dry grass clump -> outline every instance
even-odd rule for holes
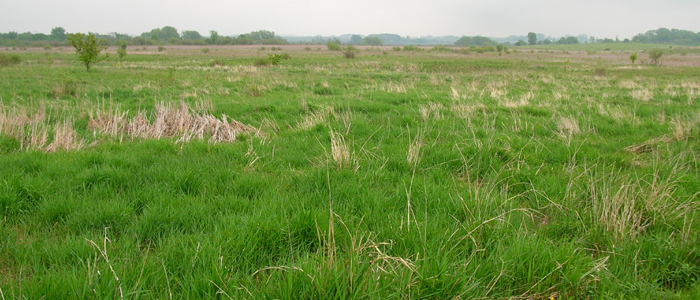
[[[593,215],[597,223],[601,224],[608,231],[614,233],[615,238],[622,239],[634,238],[643,232],[647,227],[656,223],[668,224],[682,219],[685,224],[688,216],[697,209],[698,203],[692,200],[698,195],[685,199],[678,199],[674,195],[680,181],[680,174],[684,174],[689,166],[683,162],[687,153],[681,153],[662,163],[659,156],[655,157],[654,165],[656,169],[653,174],[640,178],[633,178],[626,176],[619,176],[617,170],[602,172],[596,167],[587,170],[589,182],[587,186],[587,193],[592,201]],[[659,169],[671,166],[674,171],[667,175]]]
[[[598,113],[603,116],[610,117],[616,120],[631,120],[634,118],[633,113],[620,106],[614,106],[608,105],[598,104],[597,109],[598,107]]]
[[[578,122],[575,118],[571,117],[560,117],[556,124],[558,133],[557,134],[562,137],[569,138],[569,139],[574,135],[581,133]]]
[[[421,155],[421,149],[424,143],[423,140],[423,132],[419,130],[416,134],[411,141],[409,136],[409,147],[407,155],[407,162],[411,165],[415,165],[420,161]]]
[[[53,140],[44,150],[48,152],[54,152],[60,150],[80,150],[86,144],[84,139],[78,135],[78,134],[73,128],[71,120],[67,120],[62,123],[55,126]]]
[[[430,102],[426,105],[420,105],[419,107],[419,111],[421,115],[422,118],[427,121],[428,120],[432,118],[433,119],[438,120],[442,118],[441,111],[443,109],[443,105],[439,103]]]
[[[619,86],[622,88],[627,89],[635,89],[639,87],[639,85],[635,82],[631,80],[622,80],[619,82]]]
[[[631,92],[631,95],[634,99],[642,101],[647,102],[653,98],[653,94],[647,89],[636,89]]]
[[[327,107],[316,111],[314,111],[306,115],[295,127],[299,130],[307,130],[313,127],[326,121],[329,116],[334,113],[334,107]],[[307,102],[304,101],[303,104]]]
[[[383,91],[389,93],[396,93],[405,94],[408,90],[412,90],[416,88],[415,87],[413,83],[409,82],[403,82],[399,83],[389,82],[390,83],[381,84],[378,88]]]
[[[0,133],[11,137],[19,141],[20,145],[20,149],[25,151],[36,150],[50,152],[61,150],[78,150],[84,146],[85,142],[73,128],[72,120],[68,119],[61,123],[54,126],[53,140],[49,143],[49,134],[50,128],[49,119],[46,114],[45,106],[42,104],[36,112],[31,112],[26,108],[16,108],[10,109],[0,105]]]
[[[464,104],[458,103],[460,104],[453,104],[450,108],[451,111],[457,116],[463,119],[469,119],[474,111],[479,108],[485,107],[481,104]]]
[[[533,98],[535,94],[531,91],[528,92],[522,95],[518,101],[512,100],[507,98],[502,101],[499,102],[499,105],[509,108],[516,108],[521,106],[525,106],[529,104],[529,100]]]
[[[351,165],[351,155],[348,147],[343,136],[334,132],[333,130],[330,131],[331,145],[331,156],[337,167],[340,169],[347,167]]]
[[[651,152],[658,144],[666,144],[677,141],[686,140],[693,130],[698,130],[698,126],[700,123],[700,113],[684,117],[676,117],[669,122],[671,129],[671,134],[653,138],[639,144],[629,146],[625,148],[626,151],[634,153],[642,153]]]
[[[204,139],[208,137],[210,142],[214,143],[227,142],[234,142],[238,134],[246,132],[257,132],[255,128],[231,119],[224,115],[219,119],[210,114],[196,112],[182,101],[178,107],[163,104],[157,105],[153,122],[149,122],[145,112],[141,111],[131,119],[126,118],[126,113],[112,108],[95,113],[90,111],[88,128],[96,130],[105,135],[135,138],[147,138],[154,139],[179,137],[178,142],[187,142],[193,139]]]
[[[628,238],[634,238],[646,228],[649,224],[644,222],[642,212],[636,208],[635,197],[639,193],[638,186],[634,184],[624,184],[617,188],[613,187],[608,184],[599,184],[591,183],[589,186],[589,192],[593,201],[593,212],[597,222],[603,225],[606,230],[613,233],[616,237],[621,239]]]

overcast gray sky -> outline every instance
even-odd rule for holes
[[[419,1],[415,0],[356,0],[348,1],[326,0],[268,0],[264,1],[184,0],[0,0],[0,32],[16,31],[20,32],[49,33],[52,27],[60,26],[71,32],[125,33],[135,35],[165,26],[173,26],[179,30],[197,30],[203,35],[208,35],[209,30],[216,30],[222,35],[230,35],[265,29],[281,34],[310,35],[324,35],[394,33],[404,36],[443,35],[505,37],[509,35],[526,35],[529,31],[555,36],[586,34],[597,37],[624,38],[661,27],[700,31],[700,0],[534,0],[530,1],[508,0],[472,0],[468,1],[446,0]]]

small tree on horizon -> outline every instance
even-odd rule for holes
[[[537,43],[537,34],[533,32],[529,32],[527,36],[528,36],[528,41],[529,45],[536,45]]]
[[[76,53],[79,59],[86,67],[89,72],[91,64],[106,59],[109,55],[100,56],[100,52],[108,47],[107,41],[103,39],[96,39],[94,34],[90,33],[86,35],[82,33],[67,34],[67,38],[72,46],[76,49]]]

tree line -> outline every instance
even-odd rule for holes
[[[184,30],[180,32],[172,26],[165,26],[161,28],[156,28],[137,36],[117,33],[101,34],[92,33],[98,38],[105,40],[110,44],[125,45],[249,45],[257,44],[268,45],[289,44],[287,40],[275,35],[273,31],[261,30],[235,36],[220,36],[216,30],[208,31],[209,36],[204,36],[197,31],[191,30]],[[587,43],[626,43],[630,42],[639,43],[670,44],[693,46],[700,46],[700,33],[687,30],[661,28],[638,34],[631,39],[621,40],[617,39],[588,37]],[[13,31],[0,34],[0,46],[9,47],[35,47],[68,46],[67,33],[63,27],[54,27],[49,34],[28,32],[20,33]],[[365,37],[358,35],[352,35],[348,44],[353,45],[366,45],[373,46],[409,44],[427,44],[430,39],[404,37],[394,34],[372,34]],[[560,44],[575,44],[582,43],[579,38],[572,36],[562,37],[558,39],[538,37],[533,31],[527,34],[527,42],[524,37],[513,44],[506,42],[500,44],[510,46]],[[464,36],[453,42],[455,46],[495,46],[500,43],[488,37],[478,36]],[[312,41],[312,44],[325,44],[327,40]]]
[[[165,44],[174,45],[248,45],[256,44],[271,45],[277,45],[288,44],[287,40],[275,35],[274,31],[261,30],[239,35],[235,37],[219,35],[217,31],[211,30],[206,38],[197,31],[189,30],[185,30],[179,33],[177,29],[171,26],[164,26],[166,27],[153,29],[138,36],[116,33],[102,34],[92,33],[96,38],[107,41],[109,44],[128,45],[161,45]],[[60,27],[54,27],[49,35],[41,33],[30,33],[32,32],[19,33],[12,31],[5,33],[0,33],[0,46],[9,47],[34,47],[69,46],[67,38],[68,34],[64,28]]]

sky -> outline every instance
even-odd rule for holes
[[[1,0],[0,5],[0,32],[16,32],[49,33],[53,27],[62,27],[68,32],[94,32],[103,34],[113,32],[135,35],[165,26],[174,26],[180,33],[184,30],[195,30],[206,36],[214,29],[221,35],[235,35],[263,29],[273,31],[278,35],[296,35],[300,36],[389,33],[413,37],[434,35],[506,37],[512,35],[526,35],[529,31],[556,37],[585,34],[599,38],[630,38],[637,34],[662,27],[688,30],[700,32],[700,0],[530,0],[471,0],[467,1],[447,0],[420,1],[416,0],[268,0],[264,1],[184,0]]]

